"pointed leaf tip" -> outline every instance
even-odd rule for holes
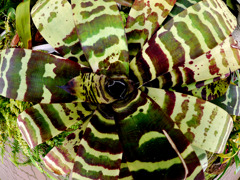
[[[73,80],[70,80],[68,83],[62,86],[56,86],[62,89],[68,93],[71,94],[75,94],[75,92],[73,88],[74,87],[73,82]]]

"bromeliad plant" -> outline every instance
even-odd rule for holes
[[[168,0],[160,1],[137,0],[133,2],[129,0],[94,0],[82,1],[72,0],[71,4],[66,0],[39,0],[32,10],[32,19],[38,29],[43,36],[63,57],[55,56],[42,52],[23,49],[10,49],[2,50],[0,54],[0,94],[6,97],[24,101],[39,103],[21,113],[18,118],[18,124],[24,138],[32,148],[56,136],[76,123],[82,123],[81,127],[66,137],[62,145],[53,148],[44,158],[45,165],[56,174],[67,174],[71,172],[73,179],[120,179],[124,178],[135,179],[204,179],[203,169],[206,165],[206,155],[205,150],[218,153],[222,152],[232,128],[232,118],[227,112],[215,105],[204,100],[211,100],[225,93],[220,88],[227,89],[229,72],[239,69],[239,51],[230,47],[235,42],[231,36],[236,24],[236,19],[221,0],[203,0],[181,1]],[[124,27],[117,3],[131,7]],[[170,11],[174,18],[168,21],[160,28]],[[195,95],[201,98],[179,93],[179,92]]]

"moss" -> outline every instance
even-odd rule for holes
[[[31,103],[21,102],[8,99],[0,96],[0,108],[1,106],[0,113],[0,141],[1,155],[3,156],[5,151],[4,150],[6,145],[8,145],[12,148],[12,152],[11,156],[13,161],[17,163],[19,155],[17,154],[22,153],[24,154],[26,159],[29,159],[27,153],[26,149],[27,145],[25,141],[22,138],[22,136],[19,129],[17,125],[17,117],[20,113],[21,112],[32,105]]]

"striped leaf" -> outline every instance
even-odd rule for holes
[[[175,5],[170,13],[166,19],[165,22],[169,21],[169,20],[180,13],[184,10],[191,6],[192,6],[197,3],[203,0],[177,0],[177,3],[176,1]]]
[[[66,0],[41,0],[36,3],[31,12],[33,21],[35,25],[39,31],[46,41],[54,47],[60,54],[66,58],[73,60],[82,64],[88,66],[88,62],[87,62],[80,45],[77,35],[74,23],[72,16],[72,12],[70,3]]]
[[[122,21],[116,2],[112,0],[105,1],[103,0],[83,0],[85,1],[72,0],[73,15],[76,26],[77,33],[79,38],[85,55],[88,61],[94,72],[112,75],[123,74],[128,75],[129,66],[128,63],[128,50],[126,38]]]
[[[225,74],[224,75],[209,79],[202,81],[197,82],[186,85],[183,85],[182,88],[185,92],[190,91],[192,91],[196,89],[197,88],[199,88],[213,84],[216,82],[221,81],[219,82],[225,84],[226,82],[226,85],[230,83],[231,77],[230,71],[229,73]],[[175,87],[172,88],[175,89]],[[160,88],[159,86],[158,88]]]
[[[193,83],[187,85],[179,86],[174,84],[170,76],[169,78],[169,73],[167,73],[145,84],[145,86],[150,87],[160,88],[163,89],[169,89],[186,94],[192,95],[199,98],[206,100],[212,100],[217,98],[225,94],[229,85],[230,77],[230,73],[221,76],[206,80]],[[182,80],[176,80],[180,82]],[[173,72],[175,71],[170,72],[172,73]]]
[[[67,103],[65,104],[38,104],[28,109],[21,113],[18,117],[18,125],[23,136],[23,137],[31,148],[33,148],[37,145],[42,143],[50,139],[64,131],[72,125],[90,115],[93,111],[92,107],[85,103]]]
[[[233,122],[231,116],[227,112],[211,103],[195,97],[186,95],[180,93],[162,90],[163,89],[150,88],[146,88],[147,94],[161,107],[164,112],[168,114],[171,118],[178,126],[181,131],[192,144],[202,149],[212,152],[219,153],[223,152],[226,143],[233,126]]]
[[[158,88],[165,89],[181,89],[185,92],[194,90],[194,89],[202,87],[217,81],[221,79],[224,79],[230,76],[230,72],[227,73],[217,77],[204,80],[190,83],[189,84],[185,84],[183,81],[183,77],[181,72],[178,70],[173,70],[171,71],[160,76],[159,76],[151,81],[144,84],[145,86]]]
[[[107,104],[111,103],[115,101],[119,98],[123,98],[127,95],[132,92],[133,87],[130,81],[124,77],[111,78],[111,79],[104,75],[98,75],[94,73],[83,73],[69,81],[65,86],[61,86],[61,88],[73,95],[78,97],[84,101],[84,102],[88,102],[96,104]],[[109,89],[113,86],[112,90]],[[117,94],[120,93],[120,96]]]
[[[11,98],[43,103],[75,102],[71,104],[38,104],[22,113],[18,119],[19,126],[26,141],[32,147],[53,137],[65,130],[73,124],[79,121],[83,123],[83,127],[68,137],[62,146],[54,148],[44,159],[47,167],[58,174],[69,173],[73,167],[72,179],[204,179],[202,168],[204,161],[200,164],[199,160],[205,160],[205,152],[197,149],[193,149],[190,143],[213,152],[221,152],[232,127],[231,117],[224,111],[218,107],[197,98],[177,93],[156,89],[148,88],[148,95],[136,89],[138,85],[142,85],[156,78],[169,88],[181,87],[193,91],[197,85],[211,83],[218,78],[223,78],[226,74],[239,68],[239,60],[240,55],[237,49],[230,48],[234,41],[230,35],[236,25],[235,19],[221,0],[205,0],[195,4],[177,15],[154,34],[176,1],[167,0],[159,2],[154,1],[136,0],[130,13],[126,30],[129,42],[133,39],[138,43],[145,44],[139,54],[131,61],[129,72],[128,47],[125,32],[116,1],[131,7],[133,0],[72,0],[70,5],[67,0],[60,1],[52,0],[40,0],[33,9],[32,14],[36,26],[46,39],[51,44],[66,57],[73,60],[86,57],[93,72],[86,68],[81,68],[78,63],[43,53],[34,51],[19,49],[9,49],[0,52],[0,94]],[[194,4],[195,0],[178,2],[186,7]],[[99,105],[95,107],[75,101],[84,101]],[[147,36],[141,36],[146,27]],[[60,32],[55,32],[58,26]],[[90,119],[85,119],[91,115]]]
[[[144,46],[141,52],[130,62],[130,67],[133,72],[130,78],[138,81],[140,85],[168,72],[174,71],[172,81],[182,80],[179,82],[175,82],[173,83],[187,84],[208,79],[210,79],[229,72],[229,68],[233,71],[239,68],[238,60],[239,52],[229,47],[233,43],[233,39],[229,36],[236,25],[235,17],[231,14],[225,4],[221,1],[207,0],[209,1],[202,1],[188,8],[176,16],[158,31]]]
[[[165,0],[161,1],[155,0],[148,1],[150,0],[135,0],[129,13],[129,15],[127,19],[127,23],[125,29],[127,37],[129,50],[129,54],[135,56],[139,51],[142,47],[151,37],[158,29],[164,20],[168,15],[173,7],[176,1],[177,0]]]
[[[48,169],[56,174],[61,175],[69,174],[72,171],[74,163],[74,160],[77,154],[78,149],[83,135],[85,131],[91,117],[82,124],[81,128],[78,129],[74,131],[74,132],[67,136],[62,145],[55,147],[45,156],[43,160],[45,165]]]
[[[89,123],[81,141],[80,144],[75,161],[72,176],[73,179],[117,179],[119,175],[122,156],[122,150],[112,112],[110,111],[111,107],[106,106],[102,106],[94,113]]]
[[[178,67],[162,75],[157,77],[157,81],[159,81],[160,87],[168,88],[178,86],[185,86],[197,82],[201,83],[201,81],[209,80],[210,79],[214,79],[218,77],[222,78],[228,76],[230,72],[236,71],[239,67],[239,62],[238,58],[240,55],[239,51],[229,47],[234,43],[234,39],[230,35],[219,45],[207,53],[198,57],[193,61],[189,61],[189,67],[186,67],[186,62],[184,67]],[[215,63],[214,65],[213,60]]]
[[[125,155],[124,156],[124,152],[123,155],[120,168],[120,171],[119,178],[117,179],[122,180],[133,180],[132,174],[131,173],[128,167],[128,166]]]
[[[190,94],[196,97],[206,100],[210,101],[219,97],[225,94],[229,86],[230,80],[230,78],[222,79],[220,79],[216,81],[214,81],[214,79],[218,79],[216,78],[213,79],[214,82],[211,83],[203,86],[199,88],[196,88],[187,92],[187,94]],[[185,86],[184,88],[186,88]]]
[[[1,71],[0,82],[0,95],[10,98],[19,100],[24,101],[29,101],[37,103],[56,103],[71,102],[77,99],[76,97],[71,95],[59,87],[65,84],[74,77],[80,75],[81,67],[78,63],[41,52],[24,49],[17,49],[8,49],[0,51],[0,67]]]
[[[225,95],[222,96],[212,101],[211,102],[219,106],[225,110],[230,114],[233,115],[240,116],[240,104],[239,100],[240,88],[237,86],[230,84],[230,85]]]
[[[113,108],[115,112],[116,122],[119,130],[119,134],[123,147],[129,169],[131,172],[134,179],[183,179],[187,178],[192,179],[203,179],[204,177],[200,163],[189,142],[175,124],[162,110],[153,100],[140,91],[136,91],[126,99],[113,104]]]
[[[200,162],[202,166],[203,171],[205,171],[208,165],[208,160],[206,151],[197,147],[193,145],[192,146],[192,147],[194,150],[196,154],[197,155]]]

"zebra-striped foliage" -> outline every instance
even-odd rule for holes
[[[154,0],[81,0],[63,1],[51,0],[39,0],[32,10],[32,19],[41,34],[64,58],[40,52],[22,49],[8,49],[0,51],[0,94],[9,98],[40,103],[19,114],[18,124],[24,138],[31,148],[52,138],[80,121],[81,127],[68,136],[61,146],[55,147],[44,157],[44,163],[49,169],[59,175],[72,173],[73,179],[197,179],[204,179],[203,171],[206,167],[206,155],[205,150],[218,153],[223,151],[228,137],[232,129],[232,120],[229,114],[217,106],[206,101],[221,96],[229,85],[228,74],[240,68],[240,55],[239,50],[230,48],[234,41],[231,35],[236,25],[236,19],[221,0],[164,0],[160,1]],[[131,7],[125,28],[119,10],[119,4]],[[179,92],[191,94],[197,97],[179,93]]]
[[[39,31],[48,43],[54,47],[63,57],[79,62],[84,65],[88,66],[89,65],[83,53],[80,43],[79,43],[73,19],[68,17],[72,17],[72,13],[71,6],[67,0],[57,1],[59,0],[51,0],[49,1],[38,1],[33,8],[31,14],[35,25]],[[56,24],[58,24],[58,29],[56,32]],[[58,22],[62,22],[59,25]]]
[[[68,174],[72,171],[74,164],[74,160],[77,154],[78,149],[82,138],[91,117],[91,115],[88,119],[84,119],[82,124],[81,127],[76,130],[72,133],[67,136],[63,142],[63,144],[57,147],[55,147],[43,158],[45,166],[53,172],[60,175],[63,174]]]
[[[173,1],[169,0],[159,2],[159,1],[155,0],[149,1],[146,4],[146,1],[142,1],[136,0],[133,4],[128,16],[127,21],[127,23],[125,29],[127,37],[129,50],[129,54],[135,57],[141,48],[151,37],[158,29],[159,27],[168,15],[173,7],[176,1],[176,0]]]
[[[18,124],[21,131],[25,140],[27,141],[31,148],[32,148],[39,144],[48,140],[62,132],[77,122],[82,120],[91,114],[94,109],[85,103],[63,103],[61,104],[38,104],[28,109],[19,115],[18,120]],[[34,131],[30,133],[29,132],[30,129],[34,129]]]
[[[140,85],[154,79],[159,76],[169,73],[171,78],[176,83],[187,84],[212,78],[228,73],[230,68],[232,72],[238,69],[239,63],[238,58],[229,62],[227,57],[238,55],[238,50],[231,48],[227,48],[233,43],[233,39],[230,36],[236,25],[236,21],[233,21],[234,16],[230,16],[227,12],[229,11],[222,1],[217,1],[212,0],[208,1],[203,1],[194,5],[177,15],[167,23],[144,45],[142,51],[130,62],[130,67],[133,71],[135,79],[139,81]]]
[[[93,115],[90,120],[89,124],[88,124],[84,134],[77,152],[73,169],[73,173],[72,175],[73,179],[86,179],[84,178],[93,179],[116,179],[119,175],[122,156],[122,146],[119,140],[119,137],[113,114],[112,113],[108,106],[103,106],[98,109]]]
[[[219,106],[228,112],[229,114],[233,115],[240,116],[240,111],[239,106],[240,108],[239,96],[240,90],[238,86],[231,84],[230,85],[226,93],[222,96],[212,101],[211,102]]]
[[[84,52],[84,54],[88,60],[93,71],[94,72],[111,75],[122,74],[128,75],[129,66],[128,63],[128,51],[126,38],[123,25],[119,11],[117,5],[115,1],[97,1],[93,2],[89,1],[84,1],[72,0],[72,8],[74,21],[76,26],[76,30]]]
[[[197,176],[200,180],[204,177],[200,163],[194,160],[197,157],[189,142],[175,123],[162,110],[152,99],[147,97],[142,91],[136,91],[129,97],[123,101],[116,102],[113,106],[115,113],[115,119],[116,123],[119,128],[119,133],[123,145],[123,149],[127,160],[128,167],[131,172],[134,179],[146,178],[157,179],[177,179],[175,178],[184,179]],[[161,153],[157,152],[161,150]]]
[[[70,102],[76,100],[76,97],[72,96],[67,93],[62,89],[58,87],[65,84],[72,78],[79,75],[81,71],[81,65],[67,59],[63,59],[58,57],[41,52],[15,48],[16,49],[10,49],[2,50],[0,54],[0,65],[1,69],[0,86],[0,94],[3,96],[14,99],[25,101],[29,101],[37,103],[47,103]]]
[[[154,101],[162,107],[163,111],[168,114],[171,118],[178,126],[182,132],[191,143],[197,147],[204,149],[211,152],[222,152],[224,147],[223,144],[225,144],[230,133],[233,125],[232,119],[228,113],[219,107],[218,107],[213,104],[201,99],[192,96],[188,96],[184,94],[176,93],[178,92],[165,91],[161,89],[151,88],[146,88],[145,92],[146,91],[149,97],[153,98]],[[211,134],[210,136],[215,136],[216,138],[215,140],[207,137]],[[226,133],[227,128],[229,131]],[[217,138],[219,141],[216,141]]]

